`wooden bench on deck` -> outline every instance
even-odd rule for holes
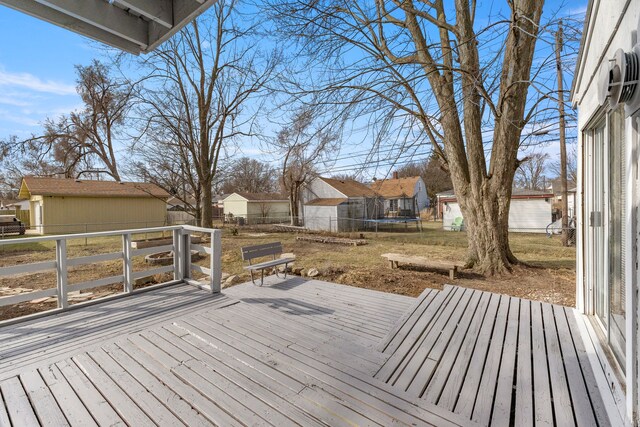
[[[261,272],[261,279],[260,286],[262,286],[264,278],[264,270],[270,268],[285,264],[284,275],[286,279],[288,264],[295,261],[295,257],[281,258],[276,258],[283,253],[282,245],[281,242],[273,242],[264,244],[244,247],[241,248],[242,257],[243,261],[248,261],[249,264],[243,267],[246,270],[250,271],[252,282],[256,285],[253,274],[255,270]],[[252,264],[252,261],[258,258],[262,258],[265,257],[272,257],[271,260],[261,262],[256,264]],[[279,277],[276,269],[275,274]]]
[[[390,263],[391,268],[398,268],[399,263],[418,266],[433,270],[445,270],[449,272],[449,276],[451,280],[454,280],[458,270],[463,267],[463,265],[455,262],[446,262],[430,260],[424,257],[415,256],[392,253],[381,254],[382,257],[387,259]]]

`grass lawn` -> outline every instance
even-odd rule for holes
[[[438,288],[451,282],[446,274],[409,267],[391,270],[381,254],[391,252],[421,256],[440,261],[464,261],[467,242],[465,232],[443,231],[440,223],[424,223],[423,232],[401,230],[393,232],[363,233],[368,244],[361,246],[349,246],[297,241],[295,233],[278,233],[267,227],[259,228],[239,227],[237,235],[229,228],[223,229],[223,272],[237,275],[248,281],[250,276],[242,270],[240,247],[275,241],[282,241],[286,252],[292,252],[297,256],[296,267],[319,269],[321,274],[318,279],[401,294],[417,296],[427,287]],[[549,239],[543,234],[512,233],[510,239],[514,254],[529,265],[516,268],[511,275],[488,278],[463,270],[452,284],[571,306],[575,304],[575,248],[561,247],[559,236]],[[23,245],[0,245],[0,267],[54,259],[54,241]],[[115,236],[73,240],[68,242],[68,257],[74,257],[119,251],[122,247],[121,237]],[[74,283],[122,274],[122,262],[110,261],[97,264],[69,268],[69,282]],[[52,271],[0,279],[0,288],[14,288],[43,289],[55,287],[55,276]],[[38,304],[26,303],[0,308],[0,319],[12,317],[55,307],[55,302]],[[90,290],[97,297],[121,291],[122,285],[111,286]],[[141,256],[134,258],[134,270],[138,271],[150,268]],[[156,237],[160,235],[147,234],[133,237],[138,239]],[[207,266],[209,259],[204,258],[196,263]],[[343,237],[359,237],[361,233],[354,233]],[[156,278],[157,281],[168,280],[166,276]]]

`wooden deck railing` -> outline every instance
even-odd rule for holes
[[[34,262],[0,267],[0,279],[21,274],[31,274],[55,269],[56,287],[8,296],[0,297],[0,307],[47,297],[57,297],[57,305],[59,310],[69,309],[68,293],[119,283],[124,283],[123,294],[135,293],[134,285],[137,278],[173,272],[173,280],[158,285],[186,282],[214,293],[221,291],[221,230],[182,225],[125,230],[0,240],[0,246],[27,244],[55,241],[55,260]],[[74,239],[84,239],[111,236],[122,236],[122,250],[114,252],[71,258],[67,257],[67,241]],[[122,274],[104,277],[72,284],[68,284],[68,268],[121,259],[123,267]],[[133,271],[133,257],[168,251],[174,251],[173,264],[140,271]],[[172,232],[172,244],[137,249],[132,247],[132,234],[166,232]],[[210,255],[209,268],[191,263],[191,254],[193,250]],[[210,234],[210,246],[191,243],[191,233]],[[192,279],[192,272],[198,272],[210,277],[208,284]]]

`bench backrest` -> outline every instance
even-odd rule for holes
[[[251,246],[242,247],[241,249],[242,257],[243,261],[249,261],[253,259],[268,256],[273,256],[282,254],[283,250],[281,242],[273,242],[264,244]]]

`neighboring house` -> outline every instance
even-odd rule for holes
[[[313,180],[303,189],[301,197],[304,226],[309,229],[339,232],[344,231],[359,230],[366,227],[365,220],[383,217],[383,206],[381,200],[371,188],[361,183],[351,180],[342,180],[318,177]]]
[[[545,191],[518,189],[513,189],[509,213],[509,232],[546,233],[546,228],[552,221],[551,210],[553,195],[552,193]],[[446,192],[438,193],[438,201],[442,213],[443,225],[443,230],[451,230],[451,226],[456,217],[464,217],[456,198],[452,190]]]
[[[426,186],[422,178],[418,176],[411,177],[399,178],[396,171],[391,179],[376,180],[371,184],[371,188],[384,199],[384,216],[389,217],[409,217],[414,218],[418,216],[422,210],[428,207],[429,201],[426,190]]]
[[[290,216],[290,204],[287,198],[280,194],[266,193],[243,193],[237,192],[226,196],[224,199],[224,205],[223,209],[225,218],[244,218],[247,224],[268,223],[281,222],[289,220]]]
[[[562,197],[561,182],[560,178],[553,179],[547,188],[554,196],[552,211],[552,215],[554,220],[561,218],[562,214]],[[571,218],[575,217],[576,184],[572,181],[567,181],[568,209],[568,217]]]
[[[0,210],[26,211],[29,211],[30,206],[29,201],[25,200],[13,201],[15,200],[2,200],[0,203]]]
[[[30,226],[40,234],[57,234],[102,231],[163,226],[166,222],[166,204],[169,194],[154,184],[126,182],[82,180],[34,177],[23,177],[18,197],[29,200],[30,206]]]
[[[607,378],[602,387],[608,387],[614,394],[618,410],[630,425],[638,425],[640,412],[639,387],[640,310],[638,301],[639,255],[638,245],[639,195],[638,154],[640,122],[640,87],[639,80],[640,46],[640,1],[610,0],[589,2],[581,47],[571,94],[571,101],[578,109],[578,176],[576,206],[577,237],[576,252],[577,264],[576,273],[577,281],[576,306],[578,311],[589,317],[587,332],[596,346],[597,363],[604,368]]]

